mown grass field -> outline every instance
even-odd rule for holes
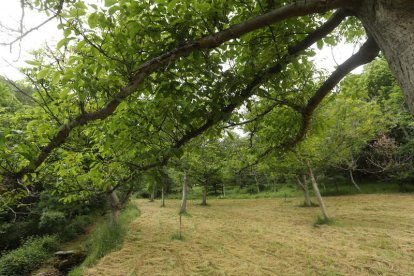
[[[209,200],[210,206],[204,207],[198,205],[198,201],[190,201],[188,207],[189,216],[183,217],[183,230],[184,240],[176,240],[171,237],[178,232],[178,200],[168,200],[166,208],[160,208],[160,201],[151,203],[146,200],[137,200],[136,203],[142,212],[141,216],[132,222],[125,243],[121,250],[109,254],[88,270],[85,275],[414,275],[414,195],[359,195],[355,196],[327,197],[326,201],[329,213],[336,220],[333,225],[314,226],[315,219],[319,213],[319,208],[299,208],[300,198],[280,199],[243,199]]]

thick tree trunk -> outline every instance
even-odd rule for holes
[[[312,185],[314,191],[318,201],[322,214],[325,220],[329,220],[329,216],[328,216],[326,208],[323,200],[319,190],[318,185],[315,178],[313,171],[308,162],[307,164],[309,172],[309,175]]]
[[[163,185],[161,193],[162,197],[162,203],[161,207],[165,207],[165,189]]]
[[[113,226],[118,222],[119,215],[121,210],[121,203],[117,194],[115,190],[113,190],[112,191],[113,187],[109,187],[110,190],[112,190],[109,194],[108,197],[109,202],[111,210],[110,224]]]
[[[361,190],[359,186],[355,181],[353,175],[353,170],[351,169],[349,170],[350,178],[352,183],[359,192],[361,192]]]
[[[186,172],[184,175],[184,176],[182,192],[182,199],[180,209],[180,214],[186,213],[187,194],[188,190],[188,177]]]
[[[412,114],[414,114],[414,20],[414,0],[364,0],[359,7],[355,10],[357,17],[361,20],[369,35],[373,37],[382,51],[405,94],[407,104]]]
[[[202,201],[201,205],[206,206],[207,204],[207,181],[205,181],[203,187]]]

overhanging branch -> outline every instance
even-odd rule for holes
[[[307,105],[302,109],[301,114],[302,118],[300,127],[295,137],[291,140],[278,147],[287,150],[294,148],[297,144],[303,140],[309,128],[314,111],[335,86],[349,73],[356,68],[370,62],[378,56],[379,52],[379,48],[373,38],[369,37],[367,41],[363,44],[357,53],[353,55],[347,60],[339,66],[319,88],[315,93],[308,101]],[[261,160],[272,152],[276,147],[269,147],[262,153],[258,157],[256,161],[245,168],[258,164]]]
[[[23,168],[15,174],[15,177],[21,177],[26,174],[35,171],[46,159],[53,150],[61,146],[66,140],[73,129],[93,121],[106,118],[113,114],[121,101],[134,93],[147,76],[161,68],[179,59],[188,55],[197,50],[214,48],[229,40],[234,39],[253,31],[289,18],[321,12],[325,12],[337,8],[349,6],[352,1],[342,0],[305,0],[301,1],[295,1],[294,3],[258,16],[239,24],[233,26],[223,31],[208,36],[165,53],[144,63],[132,78],[129,84],[124,87],[115,95],[114,99],[107,103],[104,107],[93,112],[81,114],[62,126],[59,130],[46,146],[44,146],[38,156],[31,161],[29,165]],[[217,122],[217,120],[208,120],[205,125],[197,129],[191,134],[184,136],[175,146],[180,147],[191,138],[203,132]],[[222,109],[222,114],[228,114],[241,104],[241,101],[237,101]],[[262,80],[258,78],[241,95],[242,99],[250,96],[250,91]],[[289,55],[307,48],[302,45],[298,45],[289,51]],[[278,64],[269,70],[270,74],[279,72],[282,68],[282,64]],[[301,42],[308,45],[309,41],[305,40]],[[318,36],[315,33],[313,37]]]
[[[212,111],[210,114],[206,115],[207,120],[200,127],[192,129],[184,135],[173,145],[171,149],[178,149],[180,148],[192,139],[200,135],[219,122],[223,121],[228,116],[247,99],[253,94],[256,88],[273,76],[281,72],[284,67],[296,56],[308,48],[317,41],[332,32],[343,20],[346,16],[346,14],[343,10],[339,10],[325,23],[320,27],[311,33],[301,41],[289,48],[288,54],[281,58],[281,60],[272,66],[256,75],[249,85],[248,84],[244,90],[240,91],[231,103],[224,107],[219,111],[222,116],[214,116],[217,111]],[[172,156],[167,155],[159,161],[147,165],[141,166],[136,164],[134,165],[135,169],[142,171],[148,169],[156,167],[156,166],[165,165]]]

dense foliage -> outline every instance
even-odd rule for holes
[[[0,257],[0,275],[15,276],[29,275],[32,270],[40,266],[50,257],[52,252],[57,249],[59,242],[55,236],[44,236],[40,238],[31,238],[25,241],[20,248],[16,249],[5,254]]]

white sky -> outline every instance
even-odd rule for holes
[[[23,77],[17,68],[26,66],[25,60],[31,60],[30,52],[41,47],[46,43],[51,46],[55,45],[62,37],[60,30],[56,29],[57,24],[57,20],[53,20],[45,25],[26,36],[21,43],[20,47],[18,43],[14,44],[11,49],[9,46],[0,46],[0,74],[14,80],[19,79]],[[335,60],[339,64],[348,58],[353,53],[354,49],[353,45],[348,45],[342,44],[332,49],[329,47],[324,47],[321,51],[317,51],[315,58],[318,68],[323,68],[331,72],[336,65]],[[20,0],[0,0],[0,24],[9,28],[18,29],[21,15]],[[43,14],[39,14],[26,9],[24,23],[26,29],[30,29],[44,21],[47,17]],[[0,31],[0,43],[8,42],[14,39],[8,35],[8,32],[2,28]],[[363,69],[359,68],[353,72],[359,73]],[[19,57],[19,52],[21,46],[21,52]]]
[[[19,79],[23,77],[16,68],[26,66],[25,60],[30,60],[32,55],[28,54],[33,50],[41,48],[46,42],[50,45],[55,45],[61,36],[60,32],[56,27],[58,23],[54,20],[41,27],[39,30],[35,30],[23,39],[21,43],[21,53],[19,58],[19,44],[17,43],[10,48],[9,46],[0,46],[0,74],[11,79]],[[18,29],[21,15],[20,0],[0,0],[0,24],[9,28]],[[24,26],[28,29],[33,28],[47,19],[46,15],[33,12],[28,9],[25,9]],[[7,36],[10,32],[0,29],[0,42],[5,43],[13,40],[14,37]]]

